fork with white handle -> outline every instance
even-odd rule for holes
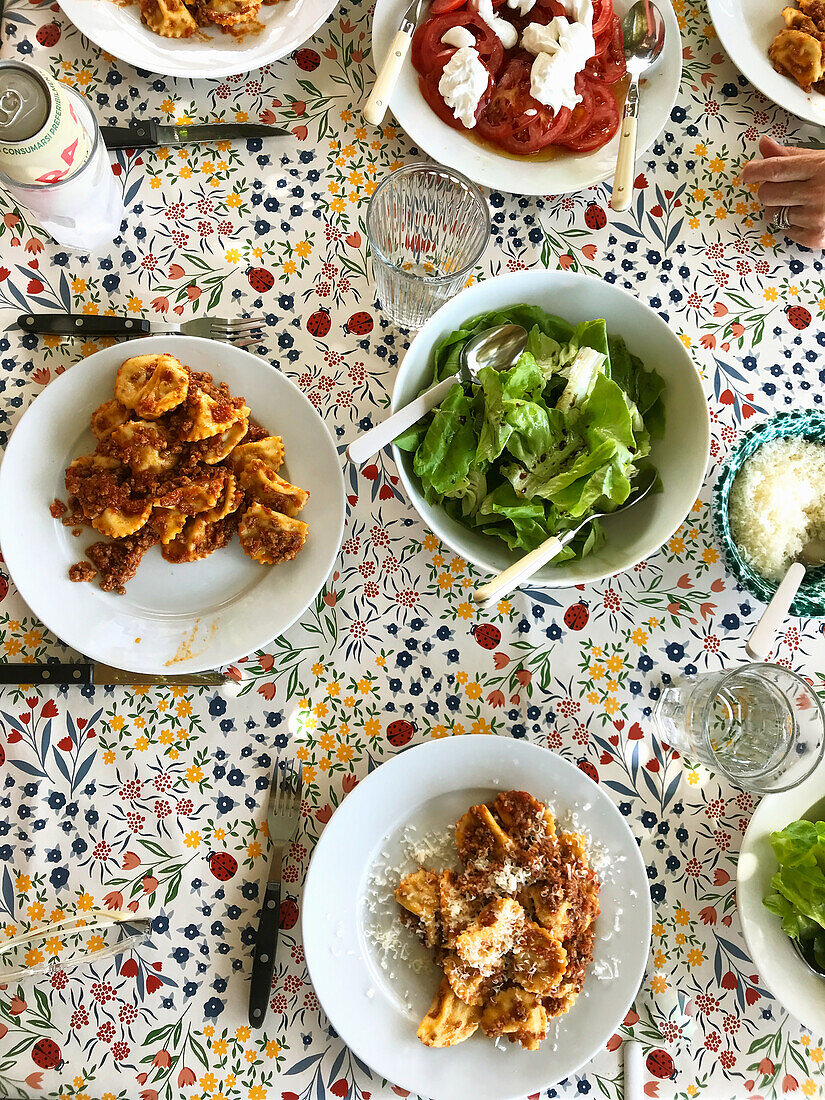
[[[202,317],[178,323],[157,322],[139,318],[77,314],[43,313],[20,314],[15,324],[24,331],[34,333],[88,338],[101,336],[132,337],[151,335],[185,335],[202,337],[231,343],[241,347],[260,342],[265,321],[263,316],[243,318]]]

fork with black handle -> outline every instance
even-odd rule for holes
[[[30,313],[19,315],[15,324],[22,330],[30,333],[83,337],[113,336],[120,337],[131,337],[151,335],[182,335],[197,336],[231,343],[241,347],[260,342],[266,319],[262,316],[243,318],[200,317],[180,323],[155,322],[141,318],[99,316],[53,313]]]
[[[249,1025],[260,1028],[265,1018],[269,1000],[278,942],[283,856],[299,818],[302,790],[302,771],[292,760],[284,761],[276,760],[270,791],[267,813],[268,832],[272,849],[266,892],[262,904],[255,944],[249,1002]]]

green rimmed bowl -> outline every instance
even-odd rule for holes
[[[778,584],[767,580],[754,570],[743,557],[732,536],[729,515],[729,496],[733,481],[746,460],[764,444],[778,438],[802,437],[818,443],[825,443],[825,410],[808,409],[789,412],[781,412],[746,433],[728,457],[716,481],[713,492],[713,519],[715,534],[723,549],[728,569],[754,598],[764,603],[769,602],[776,590]],[[825,618],[825,566],[809,570],[790,608],[793,615],[805,618]]]

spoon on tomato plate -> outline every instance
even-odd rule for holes
[[[622,27],[627,70],[630,80],[624,106],[616,168],[610,206],[614,211],[625,211],[630,205],[633,187],[639,104],[639,81],[643,74],[655,64],[661,54],[665,38],[665,27],[662,15],[652,0],[637,0],[624,16]]]

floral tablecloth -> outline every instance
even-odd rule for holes
[[[349,515],[343,548],[327,586],[296,628],[229,671],[240,683],[232,690],[5,690],[0,697],[0,927],[7,936],[65,911],[131,904],[152,917],[151,938],[127,956],[0,991],[0,1095],[105,1100],[277,1100],[405,1096],[405,1090],[376,1078],[344,1047],[322,1014],[309,981],[299,934],[302,882],[314,842],[347,792],[392,752],[385,727],[398,716],[415,723],[415,741],[464,734],[527,737],[579,763],[614,799],[642,844],[656,914],[648,978],[621,1032],[658,1051],[646,1071],[647,1096],[720,1098],[825,1093],[825,1040],[802,1029],[773,1001],[745,951],[734,902],[735,858],[755,800],[690,767],[652,738],[650,714],[663,682],[677,673],[735,662],[759,610],[726,574],[712,536],[707,485],[683,527],[657,555],[627,574],[580,591],[521,591],[482,617],[466,599],[473,571],[421,525],[404,500],[392,462],[385,453],[359,473],[346,469]],[[408,335],[385,322],[373,301],[362,221],[377,179],[418,154],[391,120],[380,131],[364,126],[357,108],[369,78],[370,4],[343,4],[313,41],[291,59],[229,80],[189,82],[136,71],[85,42],[53,3],[9,0],[3,26],[4,56],[31,59],[82,92],[102,122],[134,115],[170,120],[259,119],[288,127],[292,140],[117,153],[114,164],[129,210],[128,227],[103,257],[79,258],[62,250],[0,194],[0,302],[3,329],[22,308],[124,312],[152,318],[264,311],[270,325],[259,351],[299,383],[340,446],[383,414]],[[779,138],[810,136],[736,74],[720,49],[704,4],[674,0],[684,38],[684,79],[678,103],[660,140],[639,160],[633,207],[624,215],[610,213],[606,186],[558,200],[492,195],[493,237],[478,278],[540,265],[588,271],[630,289],[670,321],[705,378],[713,431],[710,475],[742,430],[776,409],[822,403],[825,290],[821,258],[771,235],[738,172],[764,132]],[[301,829],[286,861],[284,923],[267,1026],[251,1034],[245,1022],[252,943],[268,863],[264,803],[276,752],[298,752],[307,782]],[[0,439],[51,378],[100,346],[10,332],[0,337]],[[62,652],[1,575],[0,642],[5,660],[31,660]],[[546,1096],[621,1095],[619,1036],[599,1058]],[[817,677],[825,667],[823,643],[817,623],[796,623],[779,639],[778,659]],[[479,645],[474,626],[489,621],[493,649]],[[689,1000],[691,1023],[674,1010],[674,990]]]

